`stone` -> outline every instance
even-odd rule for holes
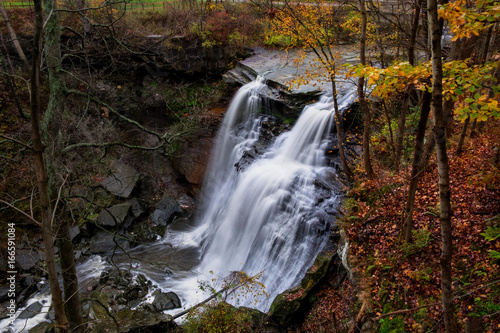
[[[137,198],[132,198],[132,199],[125,201],[131,205],[131,211],[134,217],[136,217],[136,218],[140,216],[145,212],[138,200]]]
[[[114,235],[115,234],[103,231],[99,231],[91,238],[90,245],[90,252],[96,254],[104,254],[108,253],[112,251],[116,248],[117,251],[119,251],[123,248],[125,250],[129,249],[130,247],[129,241],[123,238],[123,235],[118,234]]]
[[[158,205],[156,210],[152,213],[152,219],[155,224],[162,226],[166,226],[171,218],[175,213],[182,213],[182,209],[177,201],[172,197],[168,195],[164,195],[164,196]]]
[[[16,253],[16,262],[22,270],[29,270],[31,269],[39,262],[40,258],[37,252],[35,252],[30,250],[26,250],[22,249],[24,250],[18,250]]]
[[[109,304],[109,299],[107,295],[101,292],[97,291],[93,291],[89,297],[91,301],[89,313],[89,317],[96,320],[105,320],[110,318],[106,309],[102,307]]]
[[[118,324],[119,332],[172,332],[176,324],[172,321],[171,316],[161,313],[153,313],[140,309],[135,310],[127,309],[123,309],[116,313],[115,318]],[[101,321],[97,322],[95,328],[91,331],[96,332],[117,332],[117,324],[109,317]]]
[[[70,236],[71,240],[72,240],[80,234],[81,232],[80,228],[76,225],[70,228]]]
[[[117,226],[122,224],[125,220],[129,212],[132,205],[128,202],[124,202],[126,203],[117,204],[105,209],[97,218],[97,224],[101,226]]]
[[[132,168],[121,165],[120,170],[109,177],[104,179],[101,183],[101,186],[114,195],[120,197],[125,198],[129,198],[136,185],[139,180],[140,176],[138,172]]]
[[[43,305],[39,302],[35,302],[30,305],[24,310],[21,313],[18,317],[17,319],[27,319],[31,318],[40,313],[40,312],[43,307]]]
[[[202,184],[207,166],[209,162],[210,154],[212,148],[214,144],[214,138],[210,137],[203,137],[195,142],[188,142],[183,145],[182,154],[179,156],[174,156],[172,160],[174,169],[185,177],[190,184],[198,185]]]
[[[168,293],[159,292],[155,297],[152,303],[153,306],[156,310],[161,312],[161,311],[173,309],[182,307],[181,306],[181,302],[179,298],[176,294],[172,292],[166,292]]]

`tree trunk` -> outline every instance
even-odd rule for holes
[[[418,125],[412,169],[408,197],[405,209],[405,220],[403,230],[403,235],[405,242],[412,242],[412,229],[413,221],[412,216],[418,182],[420,175],[423,171],[425,169],[426,161],[424,154],[424,143],[428,117],[430,112],[431,94],[426,90],[423,95],[421,109],[420,117]]]
[[[43,244],[45,248],[46,262],[52,298],[52,304],[54,308],[55,319],[60,332],[68,332],[68,323],[64,309],[62,295],[57,276],[52,223],[52,212],[50,201],[48,178],[44,157],[44,147],[42,143],[40,123],[40,90],[39,88],[41,61],[43,19],[43,12],[40,0],[34,0],[35,18],[35,32],[33,44],[33,56],[31,74],[31,115],[33,146],[35,162],[35,168],[38,186],[41,211]]]
[[[52,143],[47,148],[47,153],[50,158],[50,163],[48,163],[49,185],[49,189],[55,196],[60,184],[62,160],[61,151],[62,147],[60,126],[63,114],[66,94],[64,80],[62,76],[60,38],[61,38],[60,19],[59,12],[56,11],[57,7],[56,1],[52,0],[46,2],[46,13],[52,13],[46,25],[46,43],[45,47],[46,53],[46,60],[49,74],[50,96],[49,100],[43,121],[43,133],[46,138],[46,142]],[[69,223],[64,219],[60,219],[58,240],[60,257],[60,261],[63,280],[65,308],[70,327],[73,332],[83,332],[83,319],[78,290],[78,282],[74,260],[74,253],[69,231],[70,227]]]
[[[460,155],[462,153],[464,141],[466,136],[467,131],[470,121],[470,116],[468,116],[464,122],[463,126],[459,140],[458,145],[457,143],[456,155]]]
[[[453,307],[452,278],[451,262],[452,256],[452,238],[449,166],[446,145],[446,137],[445,133],[446,123],[443,107],[442,82],[443,78],[441,45],[442,31],[442,24],[438,21],[437,6],[436,0],[428,0],[428,15],[431,34],[432,68],[432,107],[434,122],[434,134],[436,145],[436,152],[438,168],[439,182],[440,216],[442,243],[440,260],[443,314],[445,329],[447,333],[455,332],[455,321]]]
[[[420,13],[422,5],[423,0],[416,0],[415,5],[415,11],[412,19],[412,23],[408,52],[408,59],[409,63],[413,66],[415,65],[415,48],[417,33],[419,25],[418,25],[420,17]]]
[[[17,93],[16,88],[11,75],[9,75],[9,70],[7,64],[1,51],[0,52],[0,62],[2,67],[5,72],[6,79],[7,81],[7,85],[11,91],[14,102],[18,111],[18,113],[21,118],[26,120],[28,118],[24,113]],[[2,40],[2,44],[3,42],[3,36],[0,31],[0,37]]]
[[[339,153],[341,160],[342,167],[349,182],[351,182],[353,178],[353,174],[348,165],[345,153],[342,135],[342,128],[340,123],[341,117],[338,106],[337,94],[335,77],[331,77],[333,96],[334,104],[335,122],[337,133],[337,137],[339,149]]]
[[[370,109],[367,104],[364,93],[364,77],[360,76],[358,80],[358,85],[357,89],[359,101],[364,115],[363,147],[363,159],[365,172],[366,172],[369,179],[374,179],[374,174],[370,159],[370,134],[371,120]],[[366,47],[366,35],[367,17],[365,4],[365,0],[359,0],[359,5],[362,18],[361,34],[360,39],[360,62],[362,65],[366,65],[365,49]]]
[[[92,31],[90,22],[86,15],[85,11],[83,9],[86,7],[85,0],[75,0],[75,2],[76,6],[79,11],[78,13],[80,17],[80,21],[82,25],[83,31],[86,36],[90,35]]]
[[[63,280],[65,307],[70,328],[72,333],[84,333],[83,317],[79,296],[78,278],[77,280],[76,268],[74,260],[74,250],[70,234],[70,223],[65,219],[60,222],[59,228],[58,243],[60,258],[60,262]]]
[[[3,17],[10,36],[15,49],[21,59],[26,70],[29,72],[30,68],[30,65],[22,48],[20,44],[14,29],[13,28],[10,22],[10,20],[2,4],[2,2],[0,2],[0,12]]]
[[[393,161],[397,160],[396,159],[396,153],[394,141],[394,137],[392,127],[391,120],[385,101],[382,101],[384,111],[386,118],[390,136],[389,138],[390,140],[390,144]]]
[[[394,164],[396,172],[400,170],[401,157],[402,153],[404,136],[405,136],[405,129],[406,117],[408,109],[409,103],[409,98],[410,96],[408,92],[409,89],[404,93],[401,111],[400,118],[398,124],[398,130],[396,139],[395,158]]]

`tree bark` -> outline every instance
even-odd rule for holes
[[[467,131],[470,121],[470,116],[468,116],[464,122],[463,126],[459,140],[458,145],[457,143],[456,155],[460,155],[462,153],[464,141],[466,136]]]
[[[58,244],[60,255],[60,262],[63,280],[64,296],[65,303],[64,306],[69,324],[72,333],[83,333],[84,331],[83,318],[79,295],[79,289],[75,263],[74,260],[74,250],[70,234],[70,223],[66,220],[61,220],[59,227]]]
[[[60,332],[68,332],[68,323],[64,309],[62,295],[57,276],[52,223],[52,212],[50,200],[48,177],[44,157],[44,148],[42,141],[40,123],[41,114],[40,109],[40,77],[43,23],[43,12],[41,0],[34,0],[35,18],[35,32],[33,44],[33,56],[31,72],[31,115],[32,133],[36,175],[37,179],[41,209],[42,229],[43,242],[45,248],[46,262],[52,298],[52,304],[54,308],[55,319]]]
[[[409,87],[405,92],[403,98],[400,117],[398,124],[398,130],[396,138],[395,157],[394,166],[396,171],[400,170],[401,157],[402,153],[404,136],[405,136],[405,127],[407,111],[408,111],[410,95],[408,91],[412,88]]]
[[[451,266],[452,254],[452,236],[449,167],[446,145],[446,137],[445,133],[446,123],[443,107],[442,82],[443,78],[442,63],[441,41],[442,35],[442,24],[438,21],[437,6],[436,0],[428,0],[428,15],[431,34],[432,68],[432,107],[434,123],[434,134],[436,145],[436,151],[439,179],[440,219],[442,243],[440,260],[443,315],[446,333],[455,332],[455,321],[453,307],[452,280],[452,270]]]
[[[363,147],[363,162],[365,171],[369,179],[374,179],[374,174],[370,159],[370,140],[371,136],[370,132],[371,122],[371,118],[370,109],[366,101],[364,93],[364,77],[360,76],[358,80],[358,85],[357,89],[359,101],[364,115]],[[365,54],[366,44],[366,37],[367,15],[366,11],[365,0],[359,0],[359,8],[361,13],[362,19],[360,42],[360,62],[362,65],[366,65],[366,58]]]
[[[30,70],[30,65],[22,48],[17,37],[17,35],[10,22],[10,20],[2,4],[2,2],[0,2],[0,12],[3,17],[10,36],[15,49],[22,61],[25,68],[29,73]]]
[[[413,66],[415,65],[415,48],[417,33],[419,25],[418,25],[420,17],[420,13],[422,5],[423,0],[416,0],[415,5],[415,11],[412,19],[412,23],[408,52],[408,59],[409,63]]]
[[[63,146],[60,127],[62,120],[66,95],[65,83],[62,76],[61,53],[60,43],[61,37],[60,17],[55,0],[46,1],[46,12],[51,14],[46,26],[45,46],[47,67],[49,75],[50,97],[44,117],[42,130],[47,142],[51,142],[46,151],[51,160],[48,164],[49,190],[54,196],[60,186],[61,169],[63,163],[61,152]],[[83,332],[83,319],[78,290],[78,282],[74,260],[74,251],[70,236],[70,225],[64,218],[60,218],[58,241],[60,262],[63,280],[65,307],[67,318],[72,332]]]
[[[425,91],[423,95],[419,121],[417,131],[415,146],[414,157],[412,165],[412,169],[408,197],[405,209],[405,220],[403,230],[403,235],[405,242],[412,242],[412,232],[413,220],[412,216],[418,182],[420,175],[423,171],[425,169],[426,161],[424,154],[424,143],[427,124],[430,111],[431,95],[428,91]]]
[[[6,74],[7,85],[11,91],[14,102],[18,111],[18,113],[21,118],[26,120],[28,117],[24,114],[23,109],[20,102],[19,97],[17,93],[15,85],[12,78],[9,74],[8,75],[9,71],[7,64],[1,51],[0,52],[0,62],[2,67]],[[0,37],[3,43],[3,36],[1,32],[0,33]]]

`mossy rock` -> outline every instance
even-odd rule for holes
[[[295,320],[298,312],[310,303],[310,300],[315,288],[328,271],[331,262],[336,255],[336,253],[330,252],[322,252],[317,257],[313,265],[308,270],[298,287],[287,290],[276,297],[271,306],[269,313],[271,320],[284,328]]]
[[[100,320],[104,320],[109,319],[109,316],[106,308],[105,308],[108,304],[108,296],[103,293],[97,291],[93,291],[90,295],[90,297],[89,297],[91,301],[90,306],[90,313],[91,317],[98,321]]]

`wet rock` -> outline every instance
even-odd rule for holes
[[[30,305],[24,310],[21,313],[18,317],[18,319],[27,319],[31,318],[40,313],[40,312],[43,307],[43,305],[39,302],[35,302]]]
[[[40,260],[40,258],[37,252],[29,250],[18,250],[16,253],[16,262],[22,270],[29,270],[33,268]]]
[[[162,226],[166,226],[175,213],[182,213],[182,209],[178,202],[172,197],[166,194],[162,199],[158,205],[156,210],[152,213],[152,219],[155,224]]]
[[[116,196],[124,198],[129,198],[137,183],[140,177],[139,173],[133,169],[125,166],[121,166],[119,171],[107,178],[102,181],[101,184],[105,189]]]
[[[124,203],[118,204],[105,209],[97,218],[97,224],[101,226],[117,226],[122,224],[125,220],[127,216],[132,205],[131,203],[126,202]]]
[[[102,231],[98,231],[91,239],[90,244],[90,252],[96,254],[106,254],[114,250],[121,251],[121,249],[128,250],[130,247],[129,241],[123,238],[123,235],[117,234]]]
[[[154,308],[158,311],[170,310],[171,309],[180,308],[181,306],[181,302],[179,298],[175,293],[171,292],[163,293],[164,292],[159,292],[155,297],[155,298],[152,304]]]

